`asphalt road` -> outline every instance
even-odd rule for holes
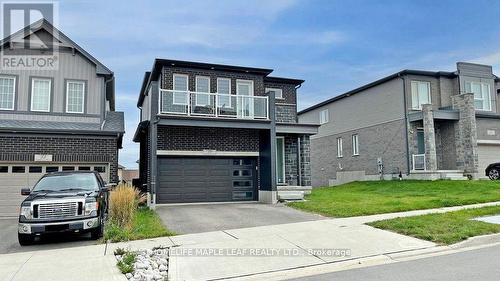
[[[69,234],[53,235],[41,237],[33,245],[25,246],[19,246],[17,238],[17,219],[8,219],[0,218],[0,254],[30,251],[64,248],[65,247],[72,247],[97,244],[98,241],[90,239],[90,234]]]
[[[440,281],[463,281],[467,280],[496,281],[500,280],[500,268],[499,264],[500,256],[500,246],[496,246],[475,250],[453,254],[385,265],[376,266],[331,273],[301,278],[291,280],[329,280],[341,281],[348,280],[358,280],[369,281],[373,280],[396,281],[429,281],[433,280]]]

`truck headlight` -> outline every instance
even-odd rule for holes
[[[86,216],[91,215],[95,215],[97,214],[98,206],[99,208],[99,204],[96,200],[96,202],[89,202],[85,203],[85,209],[84,207],[85,212],[84,213]]]
[[[32,215],[31,206],[21,206],[20,211],[20,216],[24,216],[27,219],[31,219],[32,217]]]

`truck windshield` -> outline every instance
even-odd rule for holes
[[[52,176],[44,177],[37,183],[33,189],[33,191],[51,191],[74,190],[85,190],[89,191],[93,190],[97,190],[99,187],[97,179],[95,175],[90,173],[83,173],[81,174],[73,174]]]

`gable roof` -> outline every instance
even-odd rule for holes
[[[445,77],[452,78],[457,77],[457,72],[451,72],[439,71],[435,72],[431,71],[413,70],[406,69],[393,74],[362,86],[339,95],[302,110],[297,113],[299,115],[331,103],[358,93],[368,89],[379,85],[398,77],[405,75],[418,75],[436,77]]]
[[[73,41],[62,32],[51,24],[50,22],[43,18],[8,36],[1,40],[0,43],[3,46],[8,43],[13,42],[17,39],[21,39],[25,38],[25,34],[30,36],[42,29],[51,34],[55,38],[64,46],[65,43],[72,47],[86,58],[96,65],[97,74],[113,76],[113,72],[94,57]],[[56,31],[57,35],[52,31]]]

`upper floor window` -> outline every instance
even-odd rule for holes
[[[466,82],[465,85],[465,91],[468,93],[473,93],[474,95],[474,105],[477,110],[491,111],[491,100],[490,85],[489,83],[473,82]]]
[[[359,135],[355,134],[353,135],[352,136],[352,152],[353,156],[355,156],[359,155],[359,141],[358,136]]]
[[[15,90],[15,78],[11,77],[0,77],[0,109],[3,110],[13,110],[14,108]]]
[[[236,83],[237,89],[236,87],[237,93],[237,95],[252,96],[254,95],[253,85],[253,81],[249,80],[237,80],[237,85]]]
[[[423,104],[430,104],[431,102],[430,82],[420,81],[411,81],[412,106],[412,109],[419,110],[421,110]]]
[[[324,124],[329,122],[329,110],[327,109],[320,111],[319,116],[319,122],[320,124]]]
[[[231,97],[229,96],[231,93],[231,79],[227,78],[217,78],[217,92],[219,95],[218,99],[219,107],[228,108],[232,107],[231,106]]]
[[[208,105],[210,100],[210,96],[208,93],[210,93],[210,77],[204,76],[196,76],[196,93],[197,91],[196,98],[196,105],[199,106],[204,106]],[[203,93],[207,93],[207,94],[203,94]]]
[[[337,157],[341,158],[342,156],[343,158],[343,140],[340,136],[338,139],[337,137]]]
[[[266,93],[273,92],[274,94],[276,99],[283,99],[283,96],[282,89],[276,88],[267,88],[265,89]]]
[[[35,111],[48,112],[50,111],[51,89],[51,79],[32,78],[31,101],[31,111]]]
[[[182,105],[187,105],[188,101],[188,75],[182,74],[174,74],[173,77],[173,91],[174,89],[173,98],[173,104]]]
[[[67,81],[66,90],[66,112],[71,113],[84,113],[85,88],[85,83],[81,81]]]

